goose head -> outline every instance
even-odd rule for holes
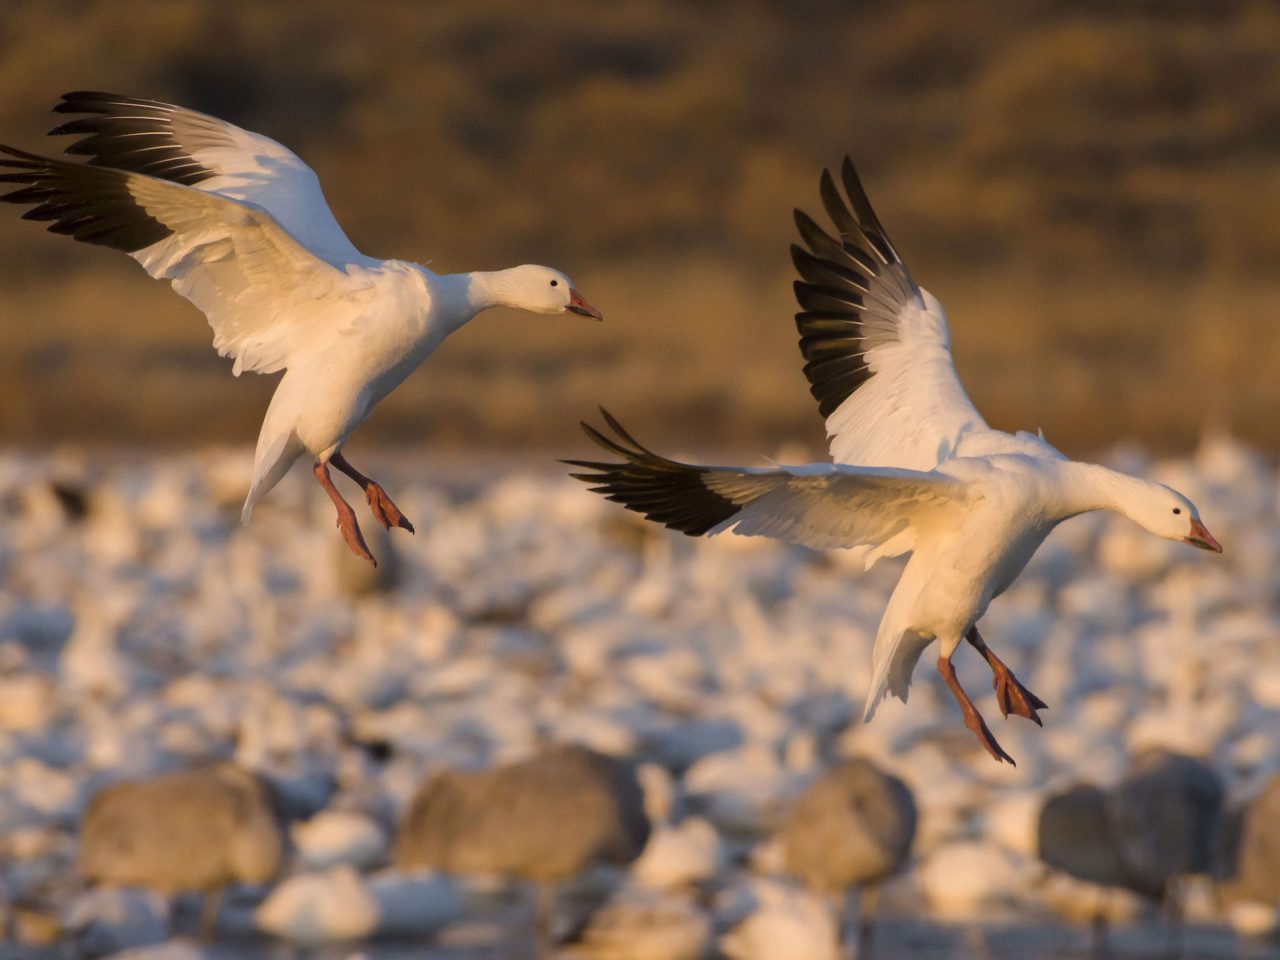
[[[550,267],[526,264],[490,274],[497,301],[503,305],[541,314],[572,313],[597,320],[603,320],[601,312],[586,301],[576,290],[565,274]]]
[[[1183,541],[1199,548],[1221,553],[1223,548],[1202,522],[1195,506],[1189,499],[1176,491],[1161,484],[1146,484],[1142,496],[1131,499],[1124,512],[1134,521],[1151,533],[1167,539]]]

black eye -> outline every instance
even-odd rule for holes
[[[1182,511],[1180,507],[1175,507],[1172,511],[1174,515],[1180,515]]]
[[[558,281],[554,279],[553,278],[550,282],[550,286],[554,287],[558,286]]]

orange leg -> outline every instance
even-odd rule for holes
[[[397,526],[411,533],[415,532],[412,523],[405,518],[381,486],[354,468],[340,452],[335,452],[329,460],[332,464],[358,484],[364,490],[368,504],[376,520],[388,529]]]
[[[337,511],[337,525],[346,543],[356,555],[368,560],[376,567],[377,563],[369,551],[359,528],[353,509],[342,497],[332,482],[327,463],[323,461],[317,461],[313,469],[314,475],[329,496]]]
[[[1037,724],[1043,726],[1036,709],[1048,709],[1047,705],[1018,681],[1016,677],[986,644],[974,626],[966,636],[967,641],[984,657],[993,672],[993,684],[1002,714],[1006,719],[1011,712],[1031,720]]]
[[[937,669],[944,679],[960,706],[963,714],[965,725],[975,734],[982,745],[997,762],[1006,761],[1015,766],[1015,761],[1002,748],[991,733],[984,720],[958,681],[953,665],[948,657],[940,656],[937,661]]]

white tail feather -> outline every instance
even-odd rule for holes
[[[247,526],[255,504],[282,479],[303,448],[293,431],[290,430],[266,443],[261,436],[255,455],[254,476],[242,512],[241,523]]]
[[[885,696],[890,693],[906,703],[912,674],[922,653],[935,638],[924,636],[912,630],[892,630],[878,634],[873,655],[873,672],[864,710],[864,722],[872,719],[876,709]]]

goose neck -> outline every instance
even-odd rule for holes
[[[1131,505],[1138,503],[1149,492],[1151,484],[1147,481],[1097,464],[1071,462],[1064,465],[1061,487],[1065,506],[1069,516],[1095,510],[1106,510],[1127,516],[1131,515]]]

